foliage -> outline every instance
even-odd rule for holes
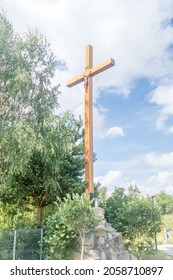
[[[131,236],[135,236],[138,232],[141,233],[145,234],[151,237],[154,237],[154,233],[156,230],[156,232],[160,231],[161,221],[161,216],[159,210],[156,206],[153,205],[152,200],[151,198],[137,197],[139,198],[132,199],[128,201],[127,210],[127,214],[128,222],[129,222],[127,231]]]
[[[146,250],[146,243],[149,242],[149,248],[152,249],[151,242],[148,240],[154,240],[155,233],[160,231],[161,223],[161,216],[159,210],[157,206],[153,204],[152,197],[144,197],[140,195],[139,191],[136,186],[130,186],[126,195],[125,189],[121,187],[117,187],[112,195],[104,202],[103,206],[105,209],[105,216],[112,225],[116,230],[121,232],[125,241],[126,245],[134,251],[135,246],[139,247],[135,249],[140,253]]]
[[[33,128],[26,123],[19,123],[6,143],[2,153],[3,161],[1,161],[1,169],[3,173],[5,173],[1,180],[1,200],[5,203],[18,203],[19,205],[27,203],[33,205],[37,205],[39,211],[42,210],[43,206],[53,203],[58,195],[61,195],[63,188],[62,180],[63,172],[67,174],[68,178],[66,178],[66,191],[68,191],[68,186],[72,191],[75,184],[78,186],[82,179],[79,175],[83,170],[83,166],[81,166],[82,159],[72,155],[73,149],[77,149],[76,140],[80,138],[78,130],[80,124],[70,114],[66,114],[62,117],[55,116],[47,121],[45,121],[44,127],[44,133],[37,136]],[[68,160],[73,160],[73,166],[71,163],[71,169],[76,167],[75,174],[69,174],[64,162],[67,164]],[[41,224],[41,213],[39,213],[37,223]]]
[[[154,252],[153,241],[153,239],[147,235],[141,233],[137,235],[136,236],[131,245],[130,247],[129,245],[129,250],[139,259],[143,258],[142,257],[142,254],[150,254]]]
[[[83,253],[85,237],[86,232],[90,229],[95,227],[99,221],[98,217],[96,217],[94,210],[91,206],[92,202],[88,200],[88,197],[84,194],[80,196],[79,194],[73,194],[72,197],[68,194],[67,195],[64,199],[60,204],[58,212],[59,214],[60,220],[68,229],[73,231],[80,236],[81,240],[81,259],[83,259]]]
[[[0,79],[1,94],[0,101],[1,115],[3,120],[7,120],[10,125],[22,119],[33,123],[33,125],[38,128],[38,134],[42,128],[45,117],[48,117],[54,108],[57,107],[57,98],[59,94],[58,86],[54,86],[52,82],[55,75],[57,61],[50,49],[50,45],[44,37],[36,30],[29,29],[22,37],[14,33],[13,26],[8,20],[3,11],[0,15],[0,52],[1,50],[0,65],[1,72]]]
[[[43,251],[44,259],[57,259],[62,260],[71,259],[72,253],[76,246],[77,246],[77,242],[76,240],[77,234],[73,231],[71,230],[60,221],[59,213],[57,211],[57,213],[51,216],[47,219],[45,231],[45,235],[43,243]]]
[[[158,233],[157,238],[158,244],[163,244],[165,240],[165,229],[168,229],[170,234],[170,236],[167,241],[169,245],[170,244],[173,244],[173,216],[172,214],[168,214],[166,215],[162,215],[162,223],[161,232]]]
[[[61,188],[61,192],[59,194],[59,198],[64,198],[67,193],[71,194],[73,193],[77,193],[81,194],[84,192],[86,185],[85,181],[83,179],[85,163],[84,156],[84,138],[82,126],[83,125],[81,120],[76,121],[73,116],[74,115],[70,115],[69,120],[69,124],[71,124],[69,128],[71,131],[71,137],[72,135],[70,146],[70,150],[66,154],[62,161],[60,163],[60,171],[58,179],[59,184]]]
[[[7,260],[13,259],[18,260],[32,260],[36,259],[39,260],[41,256],[42,251],[40,245],[40,241],[42,233],[42,230],[38,229],[28,230],[24,229],[26,230],[5,231],[0,232],[0,259],[2,260],[6,259]]]
[[[123,188],[121,187],[117,188],[115,188],[115,190],[112,194],[112,195],[107,198],[101,206],[105,209],[105,216],[108,221],[109,222],[110,222],[113,227],[123,233],[124,231],[124,227],[125,229],[128,225],[126,214],[126,207],[128,199]]]
[[[160,193],[156,195],[156,202],[159,207],[160,207],[162,215],[169,214],[173,214],[173,195],[167,194],[163,191],[161,192]]]
[[[19,229],[23,228],[28,229],[35,228],[35,218],[36,212],[34,207],[27,205],[20,207],[16,204],[8,205],[10,204],[5,204],[1,203],[0,206],[0,231],[9,230]]]
[[[14,232],[10,231],[3,231],[1,232],[0,230],[0,260],[8,260],[13,259],[13,252],[14,236]]]
[[[52,203],[56,200],[57,195],[62,197],[67,193],[77,192],[82,193],[85,186],[83,179],[84,164],[83,149],[83,139],[82,124],[81,120],[76,120],[72,114],[68,113],[59,116],[55,115],[55,111],[58,107],[59,85],[54,85],[53,79],[55,76],[57,61],[54,55],[50,50],[50,46],[46,39],[36,30],[29,29],[22,37],[14,33],[13,27],[6,17],[4,13],[0,13],[0,49],[1,53],[0,60],[0,87],[1,91],[0,100],[0,150],[1,154],[0,167],[0,198],[3,203],[24,207],[24,205],[32,205],[38,208],[37,224],[41,225],[43,207]]]
[[[94,185],[94,196],[98,203],[99,206],[101,203],[103,203],[106,198],[107,188],[102,186],[101,185],[99,182],[95,184]]]

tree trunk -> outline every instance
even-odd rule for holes
[[[36,201],[38,208],[37,219],[36,221],[37,225],[41,226],[42,222],[42,214],[43,210],[44,202],[47,196],[47,192],[46,191],[44,195],[41,200],[41,202],[37,196],[36,197]]]
[[[36,220],[37,225],[41,226],[42,222],[42,218],[43,206],[42,205],[38,205],[38,209],[37,218],[37,222]]]

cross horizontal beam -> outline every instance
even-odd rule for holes
[[[81,74],[67,81],[66,86],[69,87],[69,88],[82,82],[84,79],[85,74]]]
[[[92,69],[87,69],[81,74],[73,78],[68,81],[67,81],[66,85],[67,87],[71,87],[78,84],[84,80],[85,76],[89,76],[92,77],[115,65],[115,61],[111,58],[102,63],[98,65],[91,68]]]

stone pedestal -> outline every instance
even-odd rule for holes
[[[124,246],[122,237],[121,233],[119,233],[113,228],[111,226],[105,219],[104,214],[104,209],[97,207],[96,209],[95,207],[96,214],[100,217],[101,221],[93,231],[89,231],[86,235],[84,249],[84,259],[87,260],[126,260],[137,259],[127,251]],[[74,254],[74,259],[80,259],[80,249]]]

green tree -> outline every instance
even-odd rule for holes
[[[60,170],[59,179],[58,181],[61,187],[61,191],[59,195],[60,199],[61,198],[65,197],[67,193],[71,194],[73,193],[77,193],[81,194],[85,191],[86,183],[83,179],[85,163],[84,156],[84,138],[83,131],[82,127],[83,125],[81,120],[77,121],[73,119],[75,117],[71,116],[71,118],[74,122],[73,127],[71,127],[73,137],[70,150],[66,155],[60,165]]]
[[[143,197],[136,186],[130,186],[127,193],[126,193],[124,188],[120,187],[115,188],[114,193],[109,197],[107,199],[103,205],[105,209],[105,215],[107,219],[112,225],[115,229],[121,232],[126,243],[131,249],[139,254],[143,251],[146,251],[152,248],[151,244],[153,244],[155,233],[160,231],[161,221],[161,215],[159,210],[157,206],[153,204],[152,197]],[[139,248],[135,248],[138,244]]]
[[[160,229],[161,223],[161,216],[159,210],[156,206],[153,205],[152,200],[150,197],[145,198],[141,196],[137,198],[128,202],[127,215],[129,223],[126,235],[132,236],[132,238],[136,236],[138,233],[143,234],[145,234],[153,239],[154,239],[154,234],[156,230],[157,233]]]
[[[173,212],[173,195],[167,194],[164,191],[160,192],[160,193],[156,195],[156,202],[159,207],[160,207],[162,215],[168,214],[172,214]]]
[[[54,77],[57,64],[56,58],[50,49],[50,45],[44,37],[36,30],[29,29],[22,37],[15,33],[12,25],[8,20],[3,11],[0,15],[0,54],[1,52],[0,61],[0,87],[1,91],[0,102],[1,118],[3,121],[7,120],[7,128],[17,122],[22,120],[26,120],[33,123],[39,134],[42,128],[45,118],[49,117],[52,112],[58,105],[57,100],[59,93],[59,85],[54,85],[52,81]]]
[[[90,229],[95,227],[99,221],[98,217],[96,217],[94,210],[91,205],[92,202],[88,200],[88,198],[85,193],[81,196],[78,194],[73,194],[72,197],[68,194],[64,199],[64,201],[60,203],[59,209],[58,211],[60,220],[68,229],[73,231],[79,235],[81,239],[81,260],[83,259],[84,247],[85,238],[86,232]]]
[[[64,161],[67,162],[67,158],[73,157],[73,164],[78,164],[78,158],[71,155],[76,145],[77,147],[76,140],[81,136],[78,133],[79,122],[74,119],[72,115],[66,114],[62,117],[55,116],[50,120],[45,121],[44,128],[44,133],[37,135],[32,127],[25,123],[20,123],[13,132],[9,141],[9,138],[2,153],[2,164],[1,169],[4,173],[1,180],[1,200],[5,203],[31,204],[37,206],[38,211],[37,220],[37,224],[40,225],[42,220],[42,211],[44,206],[51,204],[55,201],[57,196],[62,196],[63,189],[61,169],[65,172]],[[72,192],[74,187],[78,186],[80,181],[82,185],[82,177],[77,177],[83,169],[80,164],[75,174],[69,174],[67,169],[68,178],[66,178],[66,182],[69,188],[65,187],[67,192]],[[76,179],[75,183],[71,183],[72,179]],[[81,191],[81,187],[78,191]]]
[[[126,228],[128,224],[126,212],[127,208],[128,198],[125,192],[124,188],[120,187],[116,187],[114,193],[113,191],[112,195],[107,198],[101,206],[105,208],[105,216],[109,223],[110,222],[111,223],[113,227],[123,233],[124,232],[124,228]]]
[[[29,204],[36,206],[38,210],[37,223],[41,225],[43,206],[53,203],[58,195],[63,197],[65,193],[72,192],[82,192],[84,187],[83,178],[84,162],[83,153],[83,138],[82,125],[81,121],[75,120],[72,114],[67,113],[63,115],[57,116],[54,113],[58,106],[59,85],[54,85],[53,79],[55,75],[57,64],[56,58],[50,49],[50,46],[46,39],[36,30],[29,29],[22,37],[14,33],[13,27],[6,17],[3,11],[0,15],[0,49],[1,53],[0,60],[0,112],[1,116],[0,121],[0,150],[1,154],[0,165],[0,199],[5,203],[19,205],[19,206]]]
[[[14,33],[13,28],[9,21],[7,19],[4,13],[4,12],[0,13],[0,54],[1,52],[0,59],[0,90],[1,88],[0,95],[0,114],[1,118],[0,119],[2,123],[2,116],[4,119],[4,115],[6,115],[7,117],[8,112],[8,108],[7,103],[10,98],[9,94],[10,88],[13,88],[13,84],[14,82],[13,78],[15,75],[16,61],[17,63],[16,56],[16,48],[17,38]]]

